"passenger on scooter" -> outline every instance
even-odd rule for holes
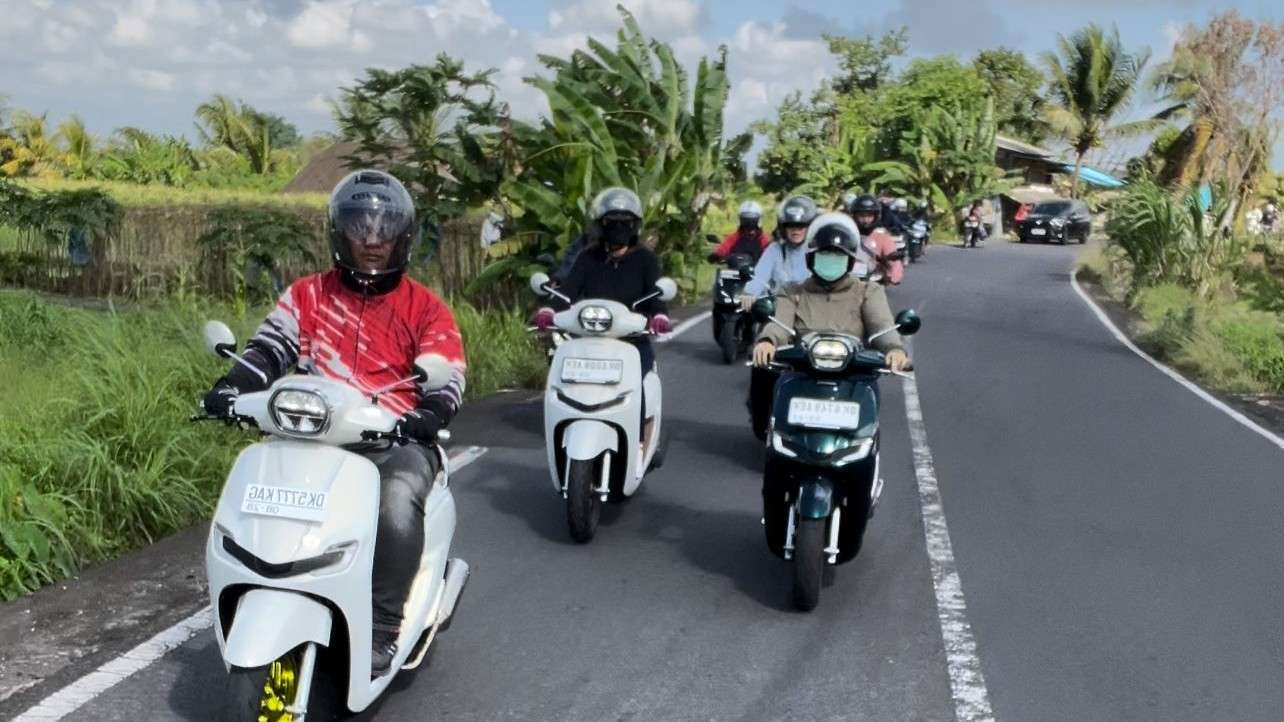
[[[880,225],[881,207],[878,200],[867,194],[856,197],[846,210],[861,234],[860,244],[876,268],[870,269],[880,271],[883,282],[893,285],[901,283],[904,273],[904,261],[897,257],[897,245],[889,230]]]
[[[803,246],[807,228],[819,212],[813,200],[806,196],[795,196],[786,200],[780,207],[777,215],[776,242],[769,245],[763,252],[755,268],[753,278],[746,285],[739,299],[743,308],[748,309],[755,299],[769,291],[774,291],[788,284],[799,282],[808,277]]]
[[[838,213],[827,213],[817,218],[808,230],[805,249],[809,278],[802,283],[790,285],[777,295],[775,319],[803,334],[809,331],[833,331],[851,334],[861,338],[893,326],[895,322],[882,285],[858,278],[858,263],[862,263],[859,231],[850,218]],[[794,341],[786,331],[772,322],[763,326],[753,351],[754,369],[751,377],[750,404],[755,434],[764,440],[771,411],[772,394],[779,375],[768,367],[777,347]],[[875,339],[870,345],[886,354],[886,364],[892,371],[902,371],[909,363],[899,333],[892,331]]]
[[[465,361],[461,335],[449,307],[430,290],[404,275],[418,230],[413,202],[403,185],[389,173],[363,169],[347,176],[334,188],[328,208],[328,232],[334,269],[299,279],[290,285],[248,344],[243,357],[258,373],[238,364],[215,384],[202,401],[207,414],[228,417],[239,394],[262,390],[296,366],[299,372],[340,380],[367,392],[413,375],[416,355],[439,354],[452,366],[452,379],[443,389],[429,393],[410,384],[378,396],[378,404],[402,416],[397,432],[424,443],[432,443],[460,408],[465,382]],[[423,507],[436,474],[436,456],[420,444],[373,445],[363,453],[378,467],[381,482],[379,521],[374,554],[372,672],[376,676],[388,670],[394,657],[405,603],[420,565],[419,551],[424,545]]]
[[[737,230],[725,237],[721,244],[710,254],[710,260],[720,263],[736,253],[750,257],[755,264],[770,242],[770,237],[763,232],[760,224],[762,213],[762,207],[755,201],[745,201],[739,208],[739,225]]]

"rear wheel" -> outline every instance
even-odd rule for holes
[[[803,611],[810,611],[818,605],[824,566],[826,561],[824,554],[825,519],[801,519],[795,532],[793,556],[794,579],[793,596],[795,607]]]
[[[601,504],[600,497],[596,490],[598,463],[594,460],[572,460],[570,464],[567,488],[567,515],[569,531],[573,540],[579,543],[586,543],[593,538],[600,518]]]
[[[737,324],[733,322],[724,322],[719,330],[718,337],[718,343],[721,350],[723,361],[727,364],[734,364],[738,354]]]
[[[291,722],[299,717],[289,709],[305,706],[297,698],[301,681],[299,677],[303,651],[301,646],[266,666],[250,668],[233,667],[227,680],[223,722]],[[325,711],[308,706],[307,720],[329,719]]]

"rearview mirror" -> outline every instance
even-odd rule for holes
[[[234,334],[226,324],[221,321],[211,320],[206,322],[203,328],[204,345],[209,352],[219,357],[228,357],[235,353],[237,344]]]
[[[773,297],[768,296],[757,299],[753,304],[751,308],[751,312],[756,321],[766,324],[776,312],[776,303]]]
[[[417,382],[424,385],[428,391],[437,391],[447,386],[451,379],[453,370],[451,364],[441,354],[421,354],[415,358],[414,365]]]
[[[548,284],[550,280],[549,276],[545,273],[541,272],[537,272],[531,276],[529,283],[532,291],[539,296],[546,296],[548,293],[544,286]]]
[[[656,287],[660,292],[659,298],[663,301],[668,302],[677,296],[677,287],[675,282],[671,278],[663,277],[656,281]]]
[[[720,239],[716,235],[712,234],[706,234],[705,237],[706,242],[714,245],[720,244]]]
[[[906,309],[899,312],[895,318],[896,326],[899,334],[904,335],[912,335],[918,332],[921,326],[921,319],[913,309]]]

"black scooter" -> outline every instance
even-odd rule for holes
[[[754,339],[755,325],[751,314],[744,311],[737,300],[746,285],[753,277],[754,265],[753,259],[745,254],[732,254],[727,258],[724,266],[718,269],[713,288],[713,336],[721,351],[724,363],[732,364],[742,355],[747,355]],[[716,237],[709,236],[710,242],[717,241]]]
[[[852,560],[860,550],[867,521],[874,513],[884,484],[879,474],[879,376],[894,373],[884,368],[884,353],[867,347],[865,341],[845,333],[814,332],[801,336],[772,317],[775,299],[765,298],[754,303],[754,316],[763,323],[775,323],[794,335],[794,344],[777,349],[772,367],[783,372],[775,387],[763,482],[764,523],[768,545],[773,553],[793,562],[793,602],[798,609],[808,611],[817,607],[823,577],[830,577],[837,565]],[[922,323],[914,310],[897,313],[895,329],[904,336],[916,333]],[[893,330],[889,328],[872,334],[869,341]]]

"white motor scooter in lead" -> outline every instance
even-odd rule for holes
[[[554,489],[566,500],[569,531],[575,542],[587,542],[594,537],[602,505],[613,495],[627,497],[635,494],[646,471],[662,461],[661,445],[662,433],[662,387],[655,369],[642,378],[640,354],[634,346],[623,339],[647,334],[647,317],[632,310],[652,297],[667,301],[676,296],[676,285],[670,278],[660,278],[653,293],[629,305],[605,299],[585,299],[554,315],[553,325],[570,336],[559,345],[549,369],[544,400],[544,424],[547,460]],[[530,278],[531,289],[540,296],[556,296],[570,304],[570,299],[550,287],[548,275],[539,272]],[[643,416],[643,389],[645,393],[645,420]]]
[[[354,712],[367,708],[387,687],[398,671],[419,666],[437,633],[446,628],[470,573],[466,562],[448,557],[456,523],[455,503],[449,487],[449,466],[440,444],[431,444],[441,468],[425,501],[424,540],[419,569],[405,606],[398,651],[387,674],[371,678],[372,569],[380,500],[380,476],[373,462],[348,448],[410,441],[396,434],[397,417],[357,389],[339,381],[308,375],[287,375],[262,392],[240,394],[233,407],[234,419],[265,434],[265,439],[244,449],[231,469],[219,500],[207,544],[206,563],[215,633],[229,676],[223,720],[304,720],[316,676],[324,664],[327,678],[347,687],[339,697]],[[441,389],[450,379],[451,367],[441,355],[422,355],[415,360],[416,375],[379,390],[374,396],[416,381],[430,389]],[[235,354],[236,342],[227,325],[212,321],[205,326],[205,342],[210,351],[252,368]],[[437,440],[450,438],[444,430]]]

